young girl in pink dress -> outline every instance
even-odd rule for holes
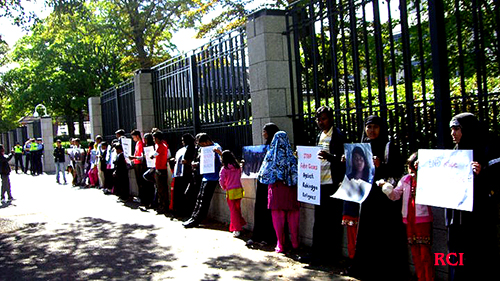
[[[226,149],[221,155],[221,161],[223,166],[221,169],[219,177],[219,182],[222,189],[226,191],[226,197],[230,211],[230,225],[229,229],[233,234],[234,238],[239,236],[243,226],[247,224],[242,216],[241,211],[241,200],[244,196],[244,191],[241,182],[241,168],[233,153]]]
[[[398,183],[397,187],[392,190],[390,188],[383,190],[391,200],[398,200],[403,196],[402,209],[403,221],[406,225],[408,242],[411,247],[412,257],[417,275],[419,281],[427,281],[434,280],[434,274],[433,263],[431,253],[431,235],[433,218],[430,206],[415,204],[416,192],[417,153],[413,153],[408,160],[408,170],[409,174],[403,177]]]

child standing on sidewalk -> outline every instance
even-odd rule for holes
[[[416,176],[418,166],[417,159],[417,153],[413,153],[408,160],[408,170],[409,174],[403,177],[398,183],[397,187],[393,190],[388,184],[384,185],[383,190],[392,201],[399,200],[403,195],[403,205],[402,209],[403,221],[406,225],[408,242],[411,247],[412,257],[417,275],[419,281],[430,281],[434,280],[434,272],[431,253],[431,235],[433,218],[430,206],[415,204],[417,179]]]
[[[2,183],[1,192],[1,200],[4,201],[5,199],[5,193],[7,193],[8,197],[8,201],[12,201],[13,199],[11,192],[10,178],[9,177],[11,170],[10,166],[8,162],[12,158],[14,154],[12,153],[7,156],[4,155],[5,151],[3,145],[0,144],[0,171]]]
[[[242,227],[247,224],[241,214],[241,200],[244,196],[244,191],[241,182],[241,170],[240,165],[231,151],[225,150],[221,155],[221,161],[223,166],[220,172],[219,182],[222,189],[226,191],[226,197],[230,211],[230,225],[229,229],[233,234],[234,237],[239,237]]]

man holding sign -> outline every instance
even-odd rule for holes
[[[212,198],[219,179],[219,174],[221,167],[220,154],[222,153],[222,149],[220,145],[213,142],[208,134],[204,133],[200,133],[196,137],[198,144],[200,148],[199,155],[200,158],[198,163],[193,163],[193,166],[200,166],[200,172],[202,175],[202,181],[197,198],[195,207],[189,219],[182,224],[186,228],[190,228],[198,226],[201,221],[207,216],[210,204]],[[215,155],[216,152],[219,155]]]
[[[343,235],[343,229],[341,224],[343,201],[330,197],[336,192],[345,173],[345,166],[341,161],[344,150],[345,137],[338,128],[334,127],[333,111],[330,107],[322,106],[316,110],[316,122],[321,131],[316,142],[321,149],[317,155],[321,162],[321,175],[320,196],[319,205],[315,206],[313,234],[312,253],[311,262],[316,263],[330,263],[338,261],[341,257],[341,251]]]

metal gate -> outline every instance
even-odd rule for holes
[[[498,113],[500,58],[499,6],[498,1],[466,1],[460,0],[443,2],[439,1],[318,0],[297,2],[287,9],[287,32],[294,105],[293,118],[298,144],[313,145],[317,131],[314,119],[315,109],[322,105],[328,105],[335,109],[335,124],[346,132],[350,141],[358,142],[363,128],[363,119],[370,114],[378,114],[388,121],[391,136],[400,146],[403,154],[422,148],[436,147],[451,138],[443,135],[452,114],[468,111],[476,113],[495,135],[499,135]]]

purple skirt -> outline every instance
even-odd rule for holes
[[[280,181],[273,184],[268,184],[268,209],[275,210],[299,210],[300,205],[297,199],[297,187],[295,186],[290,187],[284,184],[284,183]]]

